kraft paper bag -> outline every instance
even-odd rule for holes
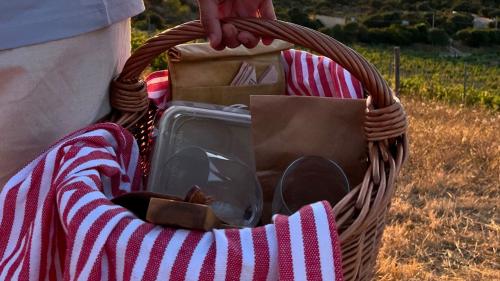
[[[368,166],[367,142],[364,133],[363,125],[367,100],[354,100],[312,97],[286,96],[259,96],[250,97],[250,106],[252,118],[252,133],[255,155],[257,175],[263,189],[264,201],[263,223],[268,222],[271,217],[271,206],[275,188],[285,169],[295,160],[303,156],[321,156],[334,161],[341,166],[349,179],[350,187],[353,188],[362,182],[363,176]]]
[[[171,83],[173,100],[179,100],[210,103],[224,105],[242,104],[249,105],[249,99],[251,94],[266,95],[281,95],[285,93],[286,84],[284,70],[281,61],[281,51],[289,49],[293,44],[275,39],[271,45],[266,46],[261,43],[253,49],[248,49],[243,46],[233,49],[227,48],[221,51],[213,50],[208,43],[190,44],[179,45],[170,49],[167,53]],[[255,67],[256,77],[261,77],[272,65],[277,73],[276,83],[244,86],[230,86],[231,82],[237,74],[243,62],[247,63]]]

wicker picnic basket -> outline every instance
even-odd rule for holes
[[[333,208],[341,243],[344,276],[346,280],[368,280],[372,278],[388,211],[395,187],[395,179],[408,155],[408,147],[406,135],[407,123],[406,115],[399,101],[374,66],[353,50],[332,38],[319,32],[297,25],[285,22],[256,19],[225,19],[241,30],[245,30],[261,36],[284,40],[310,49],[334,60],[360,80],[368,94],[365,121],[365,131],[368,142],[369,166],[361,184],[352,189],[348,195]],[[170,48],[179,44],[205,37],[205,31],[199,21],[192,21],[165,31],[150,39],[128,59],[121,74],[111,84],[111,103],[114,110],[111,120],[131,130],[138,140],[143,158],[143,168],[147,174],[147,155],[151,146],[149,134],[153,125],[154,108],[148,100],[145,82],[139,77],[153,59]]]

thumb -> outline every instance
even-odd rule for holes
[[[221,44],[222,38],[221,24],[218,17],[219,13],[218,6],[216,1],[210,0],[198,0],[200,13],[200,19],[205,30],[211,46],[214,48],[216,48]]]
[[[264,0],[259,7],[259,12],[262,18],[267,19],[274,20],[277,18],[276,17],[272,0]],[[273,40],[274,39],[270,38],[265,37],[261,39],[264,45],[268,45],[272,44]]]
[[[276,17],[272,0],[264,0],[259,7],[259,11],[262,18],[266,19],[275,20],[276,18]]]

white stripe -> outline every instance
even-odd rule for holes
[[[301,222],[301,217],[299,211],[297,213],[289,217],[289,228],[291,248],[291,254],[293,266],[294,280],[307,280],[307,275],[305,269],[306,268],[304,252],[303,241],[302,229]]]
[[[165,96],[165,94],[167,90],[165,89],[161,90],[153,91],[148,91],[148,97],[151,99],[156,99],[161,98],[164,94]]]
[[[296,67],[298,63],[295,58],[295,53],[298,51],[294,50],[290,50],[291,58],[292,58],[291,73],[291,79],[296,89],[300,92],[295,94],[304,96],[305,94],[299,85],[299,83],[301,83],[298,79],[297,73],[296,71]],[[302,70],[303,69],[299,70],[302,71]]]
[[[168,75],[165,75],[157,77],[147,80],[147,84],[150,85],[159,83],[168,81],[169,79]]]
[[[52,215],[56,215],[53,211],[52,205],[49,210],[44,210],[44,204],[47,198],[47,194],[52,190],[51,182],[54,169],[53,165],[46,164],[55,162],[56,155],[56,151],[52,151],[47,154],[44,167],[42,174],[40,178],[40,185],[41,186],[37,187],[39,192],[38,197],[35,216],[33,223],[34,226],[41,226],[43,221],[42,216],[46,212],[50,210]],[[30,242],[30,257],[39,257],[41,254],[41,249],[42,227],[34,227]],[[38,279],[38,275],[40,271],[40,258],[30,258],[29,271],[30,279],[33,280]]]
[[[63,164],[59,169],[56,177],[56,181],[66,170],[70,166],[76,161],[94,152],[98,152],[98,151],[114,155],[112,148],[108,149],[104,148],[102,148],[82,147],[77,153],[76,155],[69,159],[64,159],[64,163]]]
[[[11,278],[11,280],[19,280],[19,278],[20,272],[22,268],[24,265],[24,263],[28,261],[28,259],[24,258],[23,258],[21,262],[14,273],[13,274]],[[34,259],[29,259],[29,260],[33,260]],[[29,280],[33,280],[35,279],[31,279]]]
[[[302,68],[303,81],[302,82],[308,92],[309,93],[304,93],[306,94],[313,95],[312,87],[311,87],[309,79],[309,73],[308,66],[307,53],[305,52],[301,52],[300,55],[301,64]]]
[[[342,84],[340,80],[340,75],[338,74],[339,70],[338,69],[339,65],[337,64],[335,64],[335,69],[334,74],[336,78],[336,80],[338,83],[338,85],[340,93],[338,94],[340,94],[340,98],[346,98],[344,97],[345,95],[343,91],[343,87]]]
[[[100,281],[108,281],[109,279],[109,270],[110,268],[107,254],[104,252],[102,256],[101,265],[101,272]]]
[[[241,271],[240,280],[252,280],[253,278],[255,266],[255,257],[253,241],[252,233],[251,228],[247,228],[240,230],[240,238],[242,253],[242,267]]]
[[[321,265],[322,280],[335,280],[334,255],[332,245],[331,236],[326,211],[322,203],[316,203],[311,206],[313,211],[319,248],[320,263]]]
[[[50,267],[55,257],[53,256],[52,251],[53,248],[56,247],[55,243],[55,239],[49,239],[47,250],[46,272],[45,279],[46,280],[48,280],[49,276]],[[59,219],[56,213],[54,213],[50,222],[50,227],[49,236],[47,236],[52,238],[55,237],[56,226],[55,225],[55,221]]]
[[[134,143],[132,145],[131,153],[130,158],[129,165],[127,169],[127,174],[129,177],[131,183],[134,181],[135,173],[137,169],[138,165],[139,155],[139,151],[137,143],[136,143],[134,139]],[[120,186],[120,189],[127,191],[130,191],[131,186],[129,185],[127,189],[123,188],[125,187]]]
[[[183,230],[177,230],[169,242],[166,248],[161,262],[156,280],[170,280],[171,271],[172,271],[174,263],[178,255],[180,249],[189,233],[189,231]]]
[[[90,276],[89,276],[98,258],[98,256],[101,252],[111,233],[122,218],[123,219],[131,214],[127,212],[122,212],[117,214],[107,222],[105,226],[100,229],[91,251],[85,264],[79,275],[78,280],[88,280]],[[104,212],[101,214],[104,215]]]
[[[83,175],[85,174],[89,174],[91,171],[94,175],[97,171],[95,170],[86,170],[70,175],[69,176],[66,182],[64,182],[64,187],[70,186],[75,184],[78,183],[82,183],[96,191],[100,191],[100,189],[92,178],[89,177],[93,175]]]
[[[73,248],[71,252],[70,271],[70,277],[73,281],[76,277],[76,269],[78,257],[80,257],[85,237],[88,232],[90,228],[106,211],[121,208],[120,206],[114,206],[102,205],[97,207],[90,212],[85,217],[80,223],[75,235],[74,236],[74,241]]]
[[[108,168],[114,168],[119,169],[119,170],[121,174],[125,174],[125,172],[123,169],[116,161],[107,159],[93,159],[80,164],[68,173],[68,177],[69,176],[78,172],[89,169],[94,169],[97,167],[101,167],[108,166]]]
[[[116,258],[115,267],[115,275],[118,280],[123,280],[125,260],[127,257],[125,256],[128,243],[132,235],[144,222],[138,219],[134,219],[124,228],[117,241],[115,251]]]
[[[13,275],[11,280],[17,280],[20,273],[20,271],[24,265],[24,264],[26,261],[27,260],[25,256],[21,259],[21,261],[19,265],[18,265],[16,270]],[[30,228],[28,232],[28,235],[24,238],[26,238],[27,243],[26,247],[29,247],[31,240],[33,236],[33,226],[30,226]],[[25,253],[22,248],[24,247],[20,247],[19,251],[17,252],[21,254],[21,255],[25,255]],[[14,261],[17,258],[13,258]],[[6,266],[6,271],[8,272],[7,268]],[[28,262],[30,258],[31,260],[31,257],[29,257]]]
[[[214,280],[225,280],[226,278],[227,263],[228,249],[228,241],[224,230],[213,230],[216,246],[216,252],[215,265]]]
[[[205,259],[211,246],[214,242],[213,235],[211,232],[206,232],[198,243],[193,253],[188,266],[185,278],[185,280],[199,280],[200,273]]]
[[[85,170],[69,175],[69,180],[68,180],[62,183],[66,186],[74,183],[81,182],[83,181],[79,179],[84,177],[89,179],[91,181],[85,181],[84,180],[85,184],[90,185],[93,189],[98,190],[99,190],[96,185],[94,181],[93,179],[92,181],[92,176],[99,178],[101,177],[101,176],[97,170]]]
[[[287,87],[287,93],[290,95],[295,95],[295,94],[292,90],[290,83],[293,83],[289,80],[291,79],[290,72],[290,67],[287,62],[285,55],[285,52],[289,52],[287,51],[283,51],[282,53],[281,51],[280,61],[283,66],[284,70],[286,87]]]
[[[319,57],[313,54],[312,59],[314,72],[313,73],[314,81],[316,81],[316,85],[318,89],[319,95],[320,96],[325,96],[324,90],[322,85],[321,80],[319,73]]]
[[[15,206],[14,211],[14,218],[12,222],[11,229],[8,242],[2,256],[0,262],[10,255],[14,249],[20,238],[19,236],[22,225],[24,220],[25,211],[28,191],[31,185],[32,177],[32,173],[30,173],[24,182],[23,181],[18,191],[15,204],[14,205],[10,202],[7,204],[2,206],[3,209],[9,206]],[[2,193],[5,194],[5,192]]]
[[[328,87],[329,89],[328,90],[331,96],[335,97],[335,89],[332,74],[333,76],[333,74],[330,69],[330,63],[333,62],[329,59],[325,57],[323,57],[323,62],[322,64],[324,68],[325,74],[325,78],[327,81]]]
[[[278,249],[276,232],[275,225],[270,224],[272,225],[269,225],[265,226],[266,234],[266,239],[268,244],[269,254],[269,270],[268,275],[266,280],[271,281],[278,280]]]
[[[100,199],[105,198],[101,192],[97,191],[93,191],[86,194],[81,197],[73,206],[68,206],[71,208],[68,214],[65,223],[68,228],[73,218],[77,211],[81,209],[84,206],[96,200]]]
[[[68,202],[71,197],[76,191],[76,189],[72,189],[72,190],[65,191],[61,197],[61,199],[58,205],[59,205],[58,212],[59,210],[59,215],[63,214],[64,211]]]
[[[143,276],[148,263],[151,256],[151,251],[154,244],[159,234],[161,233],[162,229],[161,227],[154,227],[150,232],[146,234],[141,242],[141,246],[135,264],[134,264],[131,276],[131,280],[141,280]]]
[[[356,94],[356,90],[354,88],[351,75],[345,68],[343,71],[344,73],[345,81],[349,90],[349,91],[351,98],[355,99],[357,98]]]
[[[2,269],[0,276],[0,280],[6,280],[6,276],[12,265],[16,260],[18,256],[22,253],[23,248],[26,243],[28,238],[29,238],[29,235],[25,235],[27,236],[24,236],[22,240],[21,239],[20,247],[17,251],[8,261],[5,265],[4,268],[0,269],[1,271]]]

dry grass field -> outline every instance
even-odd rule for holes
[[[402,100],[409,116],[410,127],[409,134],[411,144],[410,157],[397,182],[397,190],[391,209],[388,225],[384,233],[383,246],[379,256],[377,274],[378,280],[500,280],[500,113],[473,108],[467,108],[403,96]]]

